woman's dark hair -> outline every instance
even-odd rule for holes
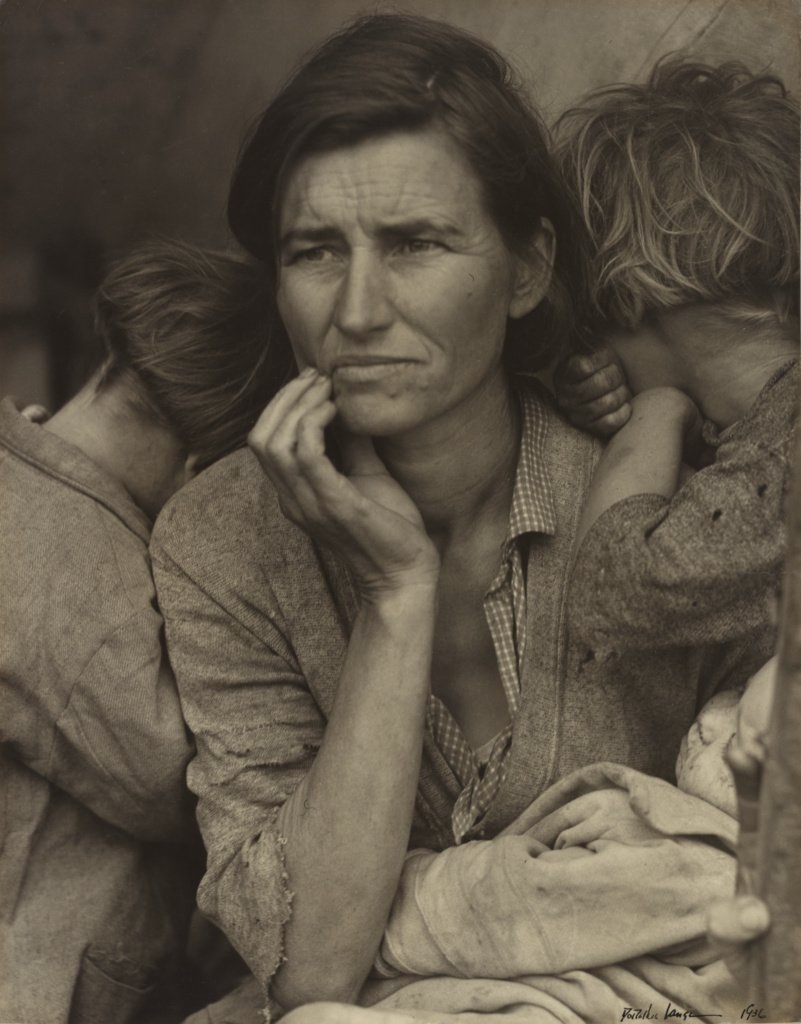
[[[163,241],[141,248],[114,265],[101,284],[95,298],[95,327],[105,354],[97,389],[102,390],[119,381],[125,384],[132,402],[167,426],[179,439],[187,453],[195,454],[200,469],[242,445],[261,411],[293,372],[292,356],[283,344],[274,344],[277,320],[272,290],[261,264],[234,253],[203,251],[185,243]]]
[[[275,284],[278,271],[277,238],[281,205],[289,177],[302,157],[356,144],[369,137],[399,131],[437,127],[457,142],[483,187],[488,209],[511,252],[527,251],[543,217],[550,219],[558,239],[551,287],[544,301],[529,315],[508,325],[506,348],[507,366],[515,371],[537,369],[573,346],[583,312],[586,278],[582,219],[550,155],[548,133],[528,102],[507,61],[490,45],[446,23],[412,15],[383,14],[363,17],[326,41],[296,72],[264,112],[244,146],[230,189],[228,212],[230,226],[242,246],[266,264]]]

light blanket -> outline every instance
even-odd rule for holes
[[[739,1017],[730,974],[707,944],[704,917],[711,902],[734,892],[737,824],[731,816],[665,782],[617,764],[603,763],[580,769],[551,787],[499,836],[434,853],[415,850],[408,856],[374,973],[363,992],[361,1003],[372,1008],[368,1017],[355,1012],[352,1024],[389,1024],[407,1021],[555,1024],[602,1024],[629,1019],[681,1019],[692,1013],[715,1024]]]

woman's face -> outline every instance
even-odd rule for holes
[[[457,145],[446,134],[432,130],[381,136],[347,148],[311,155],[299,163],[290,179],[283,204],[280,228],[279,309],[300,367],[311,364],[332,379],[337,411],[350,431],[377,436],[395,435],[470,410],[471,400],[485,389],[504,385],[501,361],[507,318],[523,316],[535,307],[547,290],[553,237],[547,225],[533,242],[532,258],[525,260],[511,255],[484,204],[481,186]]]

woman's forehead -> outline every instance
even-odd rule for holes
[[[461,221],[483,206],[481,185],[458,144],[443,130],[430,129],[423,131],[399,132],[368,138],[353,145],[311,154],[301,158],[289,176],[281,207],[281,231],[299,223],[319,224],[335,218],[359,215],[389,221],[419,216]]]

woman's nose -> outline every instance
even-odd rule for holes
[[[335,312],[335,323],[341,332],[351,335],[361,335],[373,333],[388,327],[392,316],[392,307],[389,296],[386,270],[379,254],[362,250],[352,253],[344,276],[341,282]]]

